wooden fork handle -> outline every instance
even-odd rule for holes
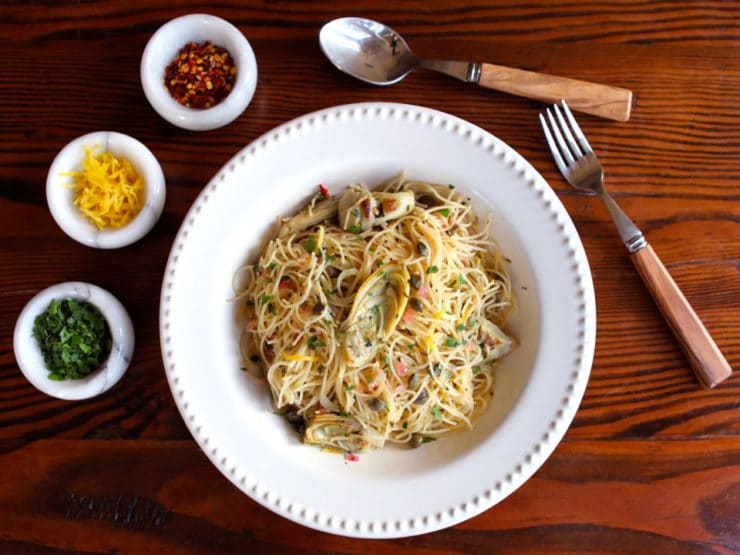
[[[482,63],[478,85],[515,95],[542,101],[548,103],[559,103],[561,99],[565,99],[570,107],[574,110],[618,121],[627,121],[630,116],[632,101],[632,92],[626,89],[562,77],[486,63]]]
[[[712,388],[731,375],[732,369],[701,321],[651,246],[648,245],[630,255],[635,266],[686,354],[692,368],[698,378],[705,387]]]

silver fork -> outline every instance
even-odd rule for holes
[[[564,100],[560,106],[554,105],[546,110],[546,117],[540,113],[540,121],[548,144],[558,168],[569,184],[576,188],[599,195],[613,220],[635,266],[677,339],[685,352],[693,370],[703,385],[712,388],[728,377],[732,372],[731,367],[685,297],[639,229],[621,209],[605,189],[603,168]]]

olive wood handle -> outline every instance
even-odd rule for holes
[[[647,246],[631,254],[632,261],[685,352],[692,368],[704,387],[711,388],[717,385],[731,375],[732,369],[689,303],[651,246]]]
[[[564,98],[571,108],[578,111],[617,121],[627,121],[630,116],[632,101],[632,92],[626,89],[540,73],[486,63],[482,63],[478,85],[515,95],[542,101],[548,103],[557,103]]]

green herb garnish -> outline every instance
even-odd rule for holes
[[[353,224],[355,225],[351,225],[347,228],[350,233],[358,234],[361,232],[361,228],[359,225]]]
[[[438,404],[434,404],[436,405],[433,405],[431,410],[432,414],[436,420],[442,420],[443,418],[440,408]]]
[[[316,349],[322,347],[326,345],[325,341],[318,336],[312,335],[307,339],[307,345],[308,349]]]
[[[426,272],[428,274],[436,273],[440,270],[439,269],[436,265],[433,265],[429,267]]]
[[[45,312],[37,316],[34,322],[33,333],[40,347],[46,368],[50,371],[49,379],[60,381],[68,379],[80,379],[86,377],[106,360],[111,351],[112,341],[110,330],[107,321],[98,308],[89,303],[70,298],[59,301],[53,298]]]
[[[445,208],[440,210],[440,213],[445,217],[449,216],[450,212],[451,211],[447,208]]]

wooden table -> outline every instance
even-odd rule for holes
[[[234,22],[250,40],[259,63],[259,81],[253,102],[237,121],[219,130],[201,133],[180,130],[162,120],[145,101],[139,80],[139,59],[149,37],[166,20],[201,8],[155,0],[144,4],[115,0],[107,2],[4,3],[0,10],[0,180],[0,261],[0,553],[234,553],[393,553],[413,549],[426,553],[551,552],[728,553],[740,550],[740,417],[737,375],[710,391],[700,388],[676,342],[642,284],[599,201],[570,189],[554,168],[537,120],[540,104],[471,86],[422,70],[392,88],[372,88],[337,72],[323,57],[316,41],[321,24],[341,15],[364,15],[389,23],[407,38],[418,55],[488,61],[627,87],[637,96],[630,122],[617,124],[586,115],[578,118],[607,170],[609,189],[646,234],[734,369],[740,361],[740,5],[732,2],[508,2],[352,2],[221,2],[208,11]],[[564,440],[531,480],[497,506],[453,528],[417,537],[384,541],[356,540],[320,533],[278,517],[237,490],[212,466],[190,436],[173,402],[159,355],[158,295],[170,246],[189,206],[214,173],[243,146],[283,121],[336,104],[369,100],[403,101],[446,111],[487,129],[524,155],[557,191],[581,234],[593,273],[599,315],[596,354],[585,398]],[[129,310],[138,340],[133,361],[124,379],[109,392],[86,402],[65,402],[43,395],[26,381],[13,358],[12,330],[21,308],[39,289],[67,280],[91,281],[113,292]],[[149,146],[162,163],[168,185],[165,211],[153,231],[137,244],[109,252],[75,244],[56,226],[47,209],[44,188],[49,164],[62,146],[79,135],[104,128],[131,134]]]

